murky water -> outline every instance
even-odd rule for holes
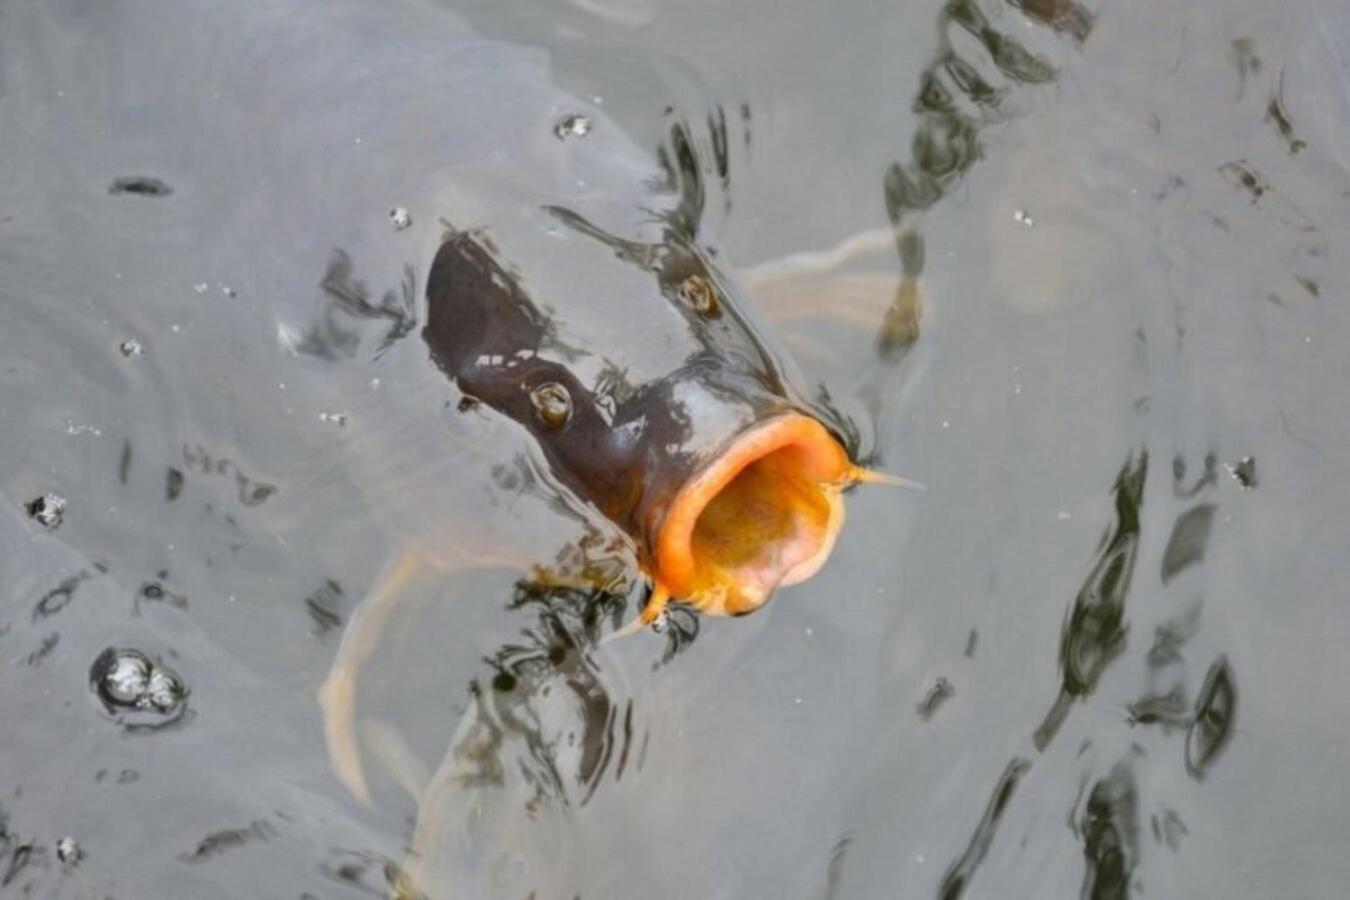
[[[1043,0],[848,4],[585,2],[238,4],[7,0],[0,10],[0,897],[362,897],[415,887],[431,897],[1336,897],[1350,873],[1350,694],[1345,690],[1350,496],[1341,470],[1350,429],[1350,268],[1338,251],[1350,237],[1350,17],[1331,0],[1158,6]],[[638,604],[631,554],[575,508],[519,434],[457,394],[421,341],[428,269],[447,227],[484,227],[557,321],[603,325],[637,282],[618,245],[571,236],[547,205],[583,210],[611,234],[636,240],[660,221],[684,220],[743,293],[734,295],[863,457],[927,484],[927,492],[854,491],[844,534],[826,570],[749,618],[704,619],[676,610],[661,632],[598,645]],[[361,671],[355,701],[372,802],[357,803],[330,768],[317,694],[359,601],[402,549],[435,558],[473,538],[483,560],[523,555],[606,572],[605,589],[530,585],[511,565],[418,575]],[[611,354],[635,375],[666,345],[659,329]]]

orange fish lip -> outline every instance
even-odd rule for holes
[[[801,413],[784,413],[762,422],[740,433],[711,461],[689,478],[673,498],[661,523],[655,544],[655,579],[678,598],[689,591],[696,564],[692,546],[692,535],[698,519],[710,502],[734,479],[753,463],[786,448],[796,448],[805,475],[823,485],[841,487],[852,479],[856,469],[838,440],[818,421]],[[803,581],[821,568],[828,557],[842,521],[842,503],[833,503],[836,520],[816,553],[787,571],[779,583],[785,585]]]

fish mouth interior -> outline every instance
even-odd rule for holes
[[[746,614],[763,605],[777,586],[799,583],[817,572],[827,560],[843,522],[843,506],[839,491],[852,472],[852,464],[836,439],[817,421],[796,413],[778,416],[743,433],[681,488],[668,512],[657,542],[657,576],[673,594],[707,613]]]

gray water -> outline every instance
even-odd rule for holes
[[[8,0],[0,5],[0,857],[0,897],[387,897],[408,871],[428,897],[1338,897],[1350,872],[1350,696],[1346,447],[1350,270],[1338,251],[1350,236],[1350,19],[1332,2],[1136,5],[1050,0],[836,4],[627,2],[235,4]],[[541,204],[581,203],[632,230],[669,203],[680,146],[691,146],[705,196],[700,237],[747,287],[746,306],[855,430],[859,452],[928,490],[852,492],[847,526],[826,570],[747,619],[672,617],[667,631],[596,645],[639,601],[630,566],[607,592],[530,589],[509,566],[419,578],[363,672],[357,695],[373,802],[357,803],[331,771],[316,694],[356,605],[392,555],[500,525],[483,492],[502,462],[545,479],[519,437],[485,414],[468,418],[473,458],[435,426],[452,396],[417,340],[426,271],[446,226],[495,225],[506,246],[547,232]],[[613,255],[593,250],[554,268],[513,259],[570,312],[621,281]],[[878,339],[900,274],[915,281],[924,308],[918,340],[896,352]],[[524,491],[525,545],[547,556],[574,537],[555,507]],[[882,228],[906,236],[834,267],[802,265],[803,256]],[[108,650],[155,683],[107,685]],[[451,780],[423,795],[449,745]],[[577,114],[592,124],[585,135],[554,132]]]

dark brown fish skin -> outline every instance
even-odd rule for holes
[[[728,298],[725,282],[696,250],[670,232],[662,244],[635,244],[592,231],[578,220],[568,224],[615,247],[617,256],[652,273],[650,305],[634,301],[633,317],[649,321],[614,322],[608,335],[558,334],[559,318],[546,315],[481,233],[453,231],[439,249],[429,273],[427,322],[422,334],[434,362],[464,393],[522,425],[537,440],[555,476],[636,540],[642,553],[649,554],[667,506],[680,487],[746,428],[784,411],[810,412],[786,380],[776,360]],[[693,338],[688,355],[666,375],[613,392],[586,385],[568,366],[568,360],[590,355],[612,363],[641,342],[625,339],[625,330],[652,326],[652,319],[661,327],[684,327]],[[571,398],[571,414],[561,425],[540,415],[531,393],[548,384],[560,385]],[[718,293],[715,305],[688,303],[691,293],[705,300],[708,285]],[[706,280],[691,292],[689,278]]]

